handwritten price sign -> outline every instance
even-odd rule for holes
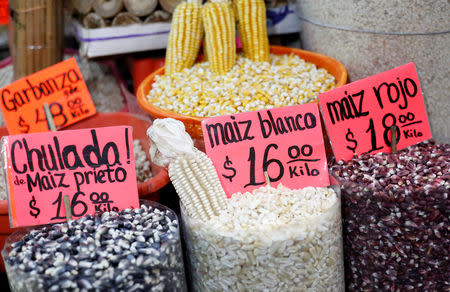
[[[10,206],[10,223],[12,227],[28,226],[66,221],[63,197],[69,195],[72,215],[75,219],[90,214],[109,211],[118,211],[125,208],[139,207],[132,139],[132,128],[123,126],[112,127],[54,132],[37,133],[24,135],[4,136],[2,142],[3,159],[5,159],[7,184],[9,193],[8,198]]]
[[[350,160],[354,154],[385,152],[391,152],[391,134],[390,128],[397,125],[397,148],[401,149],[431,138],[431,134],[417,73],[413,63],[409,63],[382,73],[354,82],[319,95],[319,101],[327,129],[333,148],[337,160]]]
[[[328,171],[319,113],[317,104],[302,105],[223,116],[206,119],[202,121],[202,128],[204,136],[206,152],[215,166],[224,189],[228,197],[237,192],[250,191],[265,184],[264,174],[266,170],[273,186],[280,183],[293,189],[309,186],[325,186],[329,185]]]
[[[14,134],[41,132],[49,130],[43,107],[44,103],[48,103],[56,126],[59,129],[95,114],[96,110],[80,71],[74,58],[71,58],[21,79],[14,82],[0,90],[2,99],[0,105],[9,133]]]

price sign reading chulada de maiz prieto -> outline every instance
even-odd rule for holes
[[[386,152],[391,152],[391,127],[396,126],[397,149],[401,149],[431,138],[431,133],[416,69],[412,62],[390,70],[340,87],[319,95],[319,102],[336,160],[349,160],[356,154]]]
[[[127,126],[117,126],[100,128],[37,133],[21,135],[6,136],[2,137],[2,157],[5,166],[9,208],[10,224],[14,227],[38,225],[66,221],[66,216],[63,198],[68,195],[72,214],[74,219],[90,214],[121,210],[127,208],[135,208],[139,207],[132,139],[132,128]]]
[[[228,197],[237,192],[251,191],[266,184],[264,172],[267,171],[272,187],[280,183],[293,189],[309,186],[328,186],[329,182],[326,157],[318,106],[316,103],[294,106],[209,118],[202,121],[202,127],[207,155],[211,158],[219,176],[222,185]]]

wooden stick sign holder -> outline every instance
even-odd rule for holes
[[[49,129],[52,131],[57,131],[50,108],[48,104],[49,103],[44,103],[44,109],[45,115]],[[65,211],[67,222],[68,223],[73,220],[72,219],[71,208],[69,196],[64,194],[63,198]]]
[[[397,129],[398,129],[396,125],[392,125],[390,129],[391,137],[391,152],[392,154],[396,154],[397,152]]]
[[[264,175],[267,186],[271,187],[269,186],[271,186],[270,181],[270,179],[268,175],[267,171],[264,171]]]

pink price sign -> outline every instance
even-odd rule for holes
[[[60,222],[66,221],[63,196],[68,195],[71,207],[71,212],[74,219],[90,214],[121,210],[127,208],[135,208],[139,207],[132,139],[132,128],[127,126],[37,133],[2,137],[2,158],[5,166],[8,195],[10,223],[11,227],[29,226]]]
[[[396,126],[397,149],[401,149],[431,138],[431,133],[416,69],[413,63],[409,63],[385,72],[354,82],[319,95],[319,102],[336,160],[349,160],[356,154],[386,152],[391,152],[391,127]]]
[[[228,197],[237,192],[251,191],[266,184],[264,172],[267,171],[272,187],[281,183],[286,186],[295,189],[310,186],[329,186],[329,181],[326,157],[319,112],[318,104],[307,104],[296,106],[242,113],[238,114],[209,118],[202,121],[202,128],[204,136],[206,152],[213,162],[218,173],[222,185]]]

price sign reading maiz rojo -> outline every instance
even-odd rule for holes
[[[202,121],[202,129],[204,137],[206,152],[211,159],[217,171],[223,188],[228,197],[237,192],[251,191],[266,184],[264,172],[267,171],[272,187],[280,183],[293,189],[309,186],[328,186],[329,182],[326,157],[318,106],[317,104],[301,105],[209,118]]]
[[[10,134],[17,134],[41,132],[49,130],[44,110],[44,104],[48,103],[56,128],[60,129],[74,123],[93,115],[96,113],[96,109],[75,59],[71,58],[18,80],[5,87],[0,90],[1,98],[0,107]]]
[[[6,136],[2,137],[2,159],[5,166],[9,208],[10,223],[12,227],[29,226],[60,222],[66,220],[63,198],[67,195],[71,206],[71,213],[74,219],[90,214],[121,210],[127,208],[135,208],[139,207],[132,138],[132,128],[127,126],[118,126],[100,128]]]
[[[336,160],[349,160],[356,154],[386,152],[391,152],[391,127],[396,126],[397,149],[401,149],[431,138],[431,133],[420,85],[414,63],[409,63],[390,70],[343,86],[319,95],[319,102]]]

